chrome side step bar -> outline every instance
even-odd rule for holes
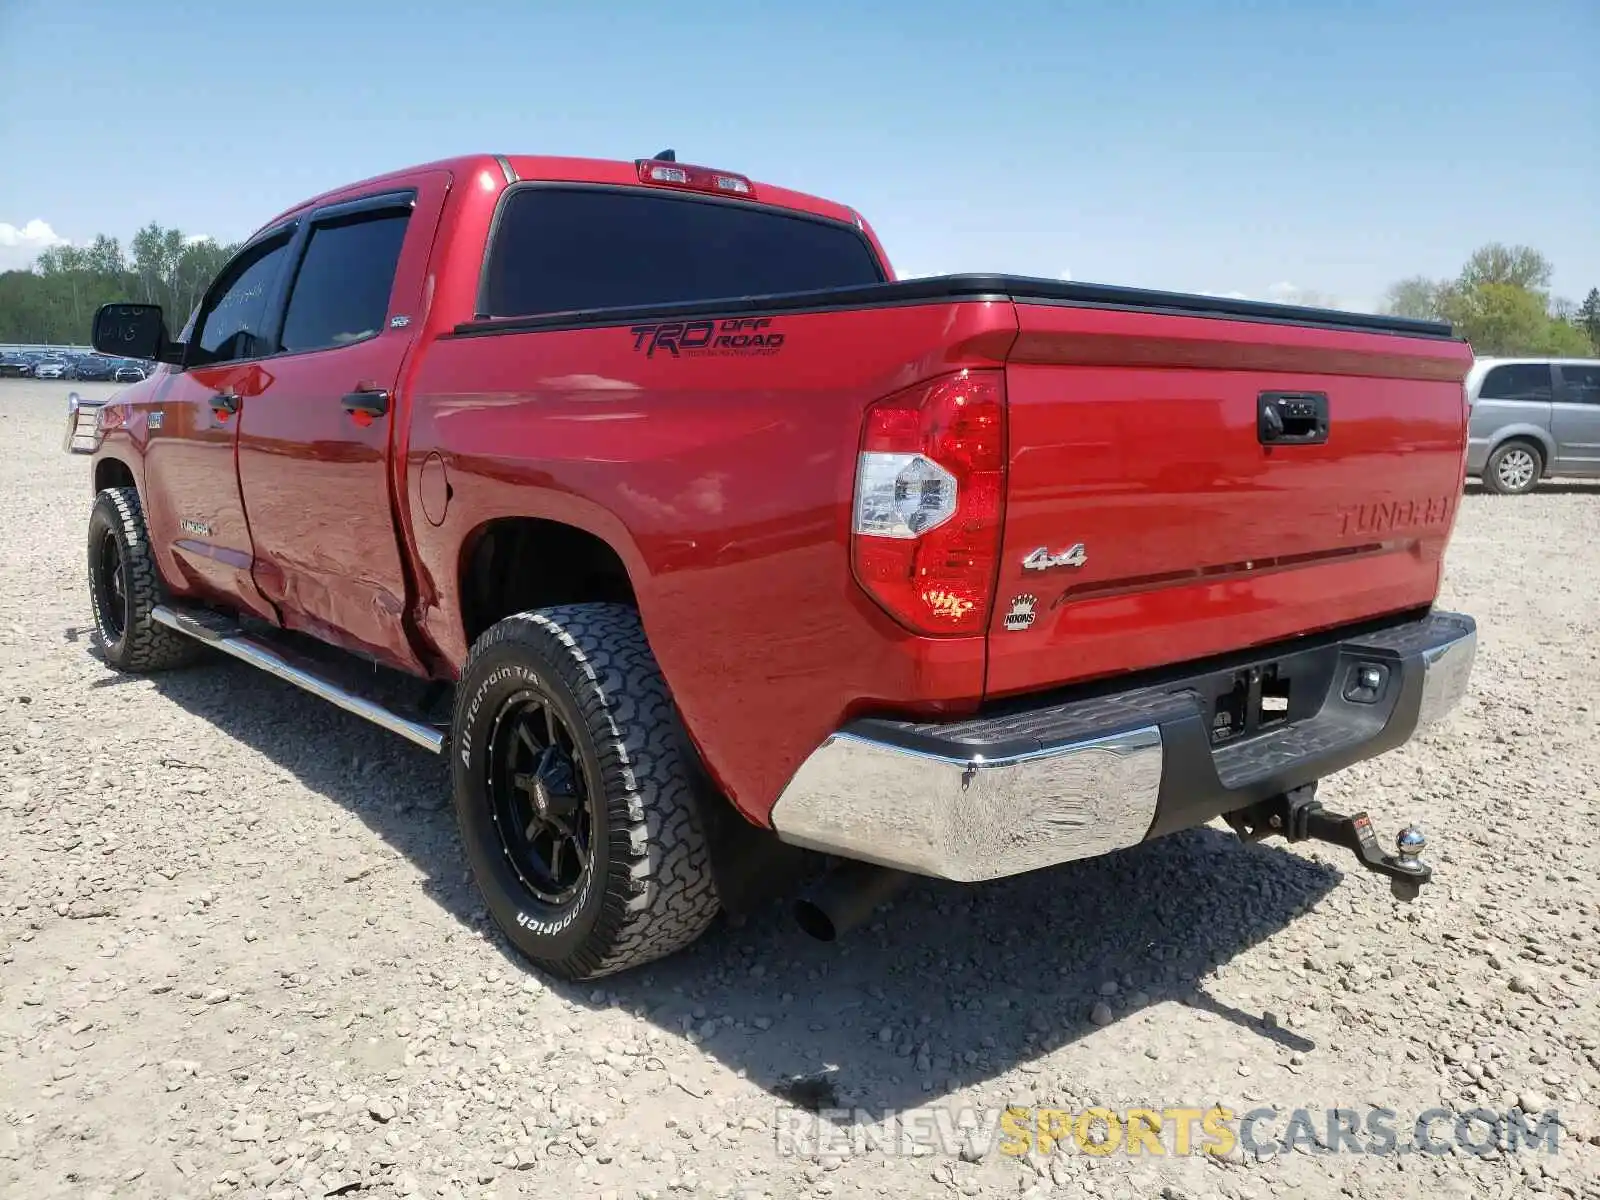
[[[209,622],[182,611],[158,604],[150,614],[155,621],[282,679],[435,753],[442,753],[445,745],[445,733],[437,727],[406,718],[385,707],[357,695],[337,684],[290,662],[276,650],[232,626]]]

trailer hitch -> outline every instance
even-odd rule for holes
[[[1422,885],[1431,881],[1431,867],[1420,859],[1427,843],[1423,832],[1414,825],[1407,826],[1396,838],[1397,854],[1383,854],[1366,812],[1348,815],[1325,809],[1315,798],[1315,783],[1270,798],[1224,816],[1226,821],[1243,842],[1256,842],[1279,834],[1289,841],[1318,840],[1350,849],[1365,869],[1390,877],[1392,895],[1407,902],[1416,899]]]

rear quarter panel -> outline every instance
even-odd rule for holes
[[[408,515],[419,559],[420,625],[458,673],[468,651],[460,616],[459,571],[474,531],[498,517],[530,516],[564,522],[595,534],[615,547],[629,571],[648,636],[690,732],[714,777],[747,815],[760,822],[803,757],[850,715],[868,707],[934,715],[971,712],[983,688],[984,638],[928,639],[910,635],[878,608],[853,581],[848,541],[855,462],[865,405],[920,379],[965,367],[1001,364],[1015,334],[1014,309],[1004,301],[777,315],[765,331],[782,335],[781,349],[754,352],[650,352],[650,337],[627,325],[441,338],[428,346],[410,382],[412,419],[406,458]],[[434,453],[444,460],[452,493],[445,519],[436,527],[419,508],[420,470]]]

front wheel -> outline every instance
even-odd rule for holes
[[[163,599],[137,489],[122,487],[103,490],[97,495],[90,516],[87,551],[89,590],[94,619],[106,662],[119,671],[141,673],[179,667],[194,661],[201,653],[199,643],[153,620],[153,610]]]
[[[691,943],[709,926],[719,909],[708,847],[698,815],[682,728],[635,611],[622,605],[581,603],[519,614],[495,624],[475,644],[457,689],[451,744],[454,800],[466,853],[490,913],[519,951],[551,972],[570,979],[595,978],[661,958]]]
[[[1489,489],[1499,494],[1518,495],[1531,491],[1537,483],[1543,471],[1542,455],[1533,445],[1522,441],[1511,441],[1497,448],[1490,456],[1485,466],[1483,481]]]

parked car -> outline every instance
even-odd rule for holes
[[[112,381],[117,368],[114,361],[106,357],[92,356],[79,359],[72,367],[72,377],[81,381]]]
[[[124,383],[138,382],[146,378],[148,371],[141,365],[129,363],[123,363],[115,368],[113,375],[115,382]]]
[[[1554,476],[1600,477],[1600,359],[1485,358],[1476,360],[1467,381],[1470,410],[1468,473],[1479,477],[1488,489],[1504,494],[1521,494],[1531,491],[1542,478]]]
[[[1048,280],[979,274],[895,283],[872,228],[848,206],[664,158],[625,162],[485,155],[401,171],[323,195],[267,222],[210,285],[186,343],[171,341],[159,308],[117,303],[97,313],[94,344],[173,365],[100,407],[69,400],[68,447],[90,453],[89,598],[106,662],[130,673],[178,666],[209,645],[293,682],[449,758],[465,851],[491,914],[522,953],[560,975],[589,979],[664,956],[820,852],[840,860],[796,909],[810,933],[833,938],[913,874],[976,882],[1087,858],[1225,816],[1242,837],[1316,838],[1343,845],[1408,898],[1430,877],[1414,829],[1385,855],[1366,816],[1328,812],[1312,798],[1318,778],[1398,746],[1458,702],[1475,656],[1474,621],[1433,607],[1461,490],[1468,346],[1436,323]],[[370,688],[377,678],[413,681],[416,705]]]
[[[23,360],[9,359],[0,359],[0,378],[27,378],[33,375],[33,366]]]
[[[68,366],[63,360],[42,360],[35,364],[33,375],[37,379],[62,379],[67,376]]]

